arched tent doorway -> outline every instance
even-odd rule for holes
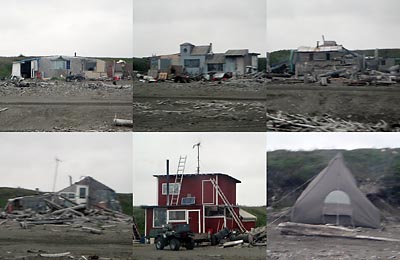
[[[325,197],[322,215],[322,222],[332,224],[346,226],[350,226],[350,225],[354,227],[353,215],[353,211],[350,197],[347,193],[341,190],[333,190]]]

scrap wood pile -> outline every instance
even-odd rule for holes
[[[122,223],[132,224],[132,218],[129,216],[122,213],[105,208],[100,207],[92,209],[87,209],[85,205],[79,205],[71,201],[64,197],[55,195],[47,195],[32,197],[43,203],[39,209],[35,210],[31,208],[27,208],[19,210],[9,210],[1,213],[0,218],[5,220],[0,221],[0,225],[7,223],[7,222],[18,223],[21,228],[28,229],[37,225],[60,225],[67,226],[78,229],[85,232],[95,234],[102,234],[105,229],[114,227]],[[61,201],[66,202],[67,200],[68,204],[60,204]]]
[[[372,240],[379,241],[400,242],[400,239],[381,237],[375,236],[359,235],[359,232],[361,232],[361,229],[352,229],[344,227],[339,226],[325,225],[319,225],[298,223],[288,222],[283,222],[285,223],[280,223],[277,227],[283,235],[309,236],[335,237],[343,238],[356,239]]]
[[[32,260],[37,259],[49,259],[60,260],[67,259],[88,260],[111,260],[111,258],[100,257],[101,256],[96,255],[82,256],[84,255],[78,256],[77,256],[68,251],[64,252],[60,252],[54,253],[43,250],[33,250],[29,249],[31,250],[27,250],[27,255],[15,257],[12,259],[23,259],[27,260],[32,259]],[[113,260],[117,260],[120,258],[112,258]],[[12,258],[8,258],[6,259],[10,259]]]
[[[267,127],[268,131],[282,131],[305,132],[309,131],[316,132],[330,132],[334,131],[343,132],[347,131],[360,132],[389,131],[398,131],[399,129],[390,127],[385,121],[381,120],[377,124],[369,123],[361,123],[352,121],[348,121],[340,118],[333,118],[330,114],[325,114],[321,116],[312,116],[306,115],[285,113],[281,111],[275,112],[270,111],[266,113],[267,121]]]
[[[255,228],[250,231],[242,233],[234,230],[230,230],[226,228],[212,235],[211,242],[212,245],[219,245],[223,248],[235,246],[243,247],[262,246],[266,246],[267,238],[267,229],[266,225],[261,227]]]

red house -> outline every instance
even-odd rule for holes
[[[157,189],[158,195],[158,206],[143,206],[145,209],[145,235],[149,236],[150,230],[162,228],[163,224],[175,224],[182,223],[189,224],[193,232],[198,233],[214,233],[225,227],[232,229],[237,229],[242,231],[249,230],[255,226],[256,217],[241,209],[236,204],[236,184],[242,182],[226,174],[220,173],[202,173],[198,174],[177,174],[169,175],[169,182],[167,175],[154,175],[158,181]],[[167,192],[167,183],[169,183],[169,192]]]

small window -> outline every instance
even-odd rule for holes
[[[182,222],[186,221],[186,211],[184,210],[174,210],[172,211],[168,211],[168,218],[169,222]]]
[[[341,204],[351,205],[350,197],[344,192],[340,190],[336,190],[331,192],[325,197],[324,203]]]
[[[86,188],[84,187],[80,187],[79,190],[79,198],[81,199],[85,199],[86,197]]]
[[[381,65],[386,65],[386,60],[381,60]]]
[[[162,227],[162,225],[166,224],[167,220],[166,212],[167,212],[165,208],[154,208],[153,211],[153,227]]]
[[[68,193],[68,198],[71,199],[75,199],[75,194],[73,193]]]
[[[212,206],[209,206],[205,207],[205,216],[211,217],[212,216],[224,216],[225,210],[224,212],[224,207]]]
[[[68,59],[68,61],[66,61],[66,69],[69,69],[67,70],[71,69],[71,63]]]
[[[311,53],[309,55],[309,61],[313,61],[314,59],[314,55],[315,54]]]
[[[187,53],[188,49],[187,51],[187,48],[184,48],[183,51],[185,53]]]
[[[195,203],[195,197],[184,197],[186,198],[182,198],[181,204],[184,205],[194,205]]]
[[[185,59],[184,62],[184,66],[188,68],[199,68],[200,66],[200,60],[198,59]]]
[[[180,184],[178,183],[169,183],[169,194],[172,195],[178,195],[180,190]],[[162,195],[167,195],[167,183],[163,183],[162,186]]]
[[[53,62],[52,60],[53,66],[53,68],[58,70],[59,69],[65,69],[66,67],[66,62],[63,60],[54,60]]]

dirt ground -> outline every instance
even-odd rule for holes
[[[400,108],[398,105],[400,101],[400,85],[389,86],[346,86],[340,83],[336,83],[323,87],[313,84],[306,85],[304,84],[285,84],[267,83],[267,107],[268,111],[281,111],[292,114],[322,115],[327,113],[334,117],[338,117],[342,119],[363,123],[378,123],[380,119],[386,121],[391,126],[400,124]]]
[[[226,259],[246,260],[248,259],[255,260],[266,259],[266,247],[241,247],[221,248],[213,246],[200,247],[196,247],[192,250],[181,249],[178,251],[172,251],[167,247],[163,250],[156,250],[155,246],[151,245],[135,244],[133,248],[133,259],[137,260],[141,259],[145,259],[170,260],[174,259],[187,260],[194,260],[217,259]]]
[[[113,125],[113,120],[115,116],[122,119],[132,119],[132,81],[119,81],[115,86],[111,82],[103,81],[66,82],[64,81],[31,81],[29,87],[16,87],[15,85],[5,81],[0,82],[0,131],[117,131],[132,131],[132,127],[117,127]]]
[[[84,232],[79,228],[72,228],[71,226],[55,225],[40,225],[31,227],[28,229],[22,229],[17,222],[9,221],[5,224],[0,225],[0,259],[46,259],[37,255],[40,253],[58,253],[69,252],[73,259],[85,259],[81,256],[90,257],[96,256],[100,257],[91,259],[110,259],[119,260],[132,259],[132,249],[131,226],[128,224],[119,223],[116,227],[112,227],[105,229],[103,234],[92,234]],[[72,259],[69,257],[59,257],[54,259]]]
[[[268,240],[267,259],[281,260],[294,259],[382,259],[400,259],[400,244],[397,242],[388,242],[367,240],[339,238],[296,236],[281,235],[275,223],[268,228]],[[387,225],[384,230],[379,230],[363,228],[361,230],[360,235],[366,235],[400,239],[400,223]]]
[[[150,83],[134,82],[134,131],[266,131],[265,106],[265,83],[250,79],[233,79],[222,83],[210,82],[174,83],[170,82],[154,83]]]

